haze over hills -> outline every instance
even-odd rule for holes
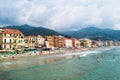
[[[120,40],[120,30],[116,30],[106,29],[102,29],[94,27],[87,27],[89,28],[84,28],[80,30],[76,31],[72,31],[62,32],[63,34],[74,37],[79,38],[89,38],[93,40]]]
[[[62,35],[62,34],[50,29],[42,27],[37,27],[31,26],[27,24],[19,26],[7,26],[4,28],[8,28],[20,30],[25,36],[34,35],[40,35],[44,36],[55,35]]]

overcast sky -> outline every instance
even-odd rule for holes
[[[13,25],[17,25],[28,24],[34,26],[42,26],[56,30],[63,30],[61,29],[68,30],[75,30],[90,26],[94,26],[103,28],[107,28],[120,30],[120,0],[0,0],[0,26]]]

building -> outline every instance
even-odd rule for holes
[[[45,39],[47,42],[47,46],[50,48],[54,48],[54,36],[46,36]]]
[[[66,38],[64,38],[65,43],[65,47],[68,48],[73,48],[72,39]]]
[[[38,35],[37,38],[37,47],[43,47],[45,43],[45,38],[41,37],[43,36]]]
[[[80,42],[82,47],[89,48],[91,48],[92,42],[92,40],[88,39],[79,39]]]
[[[71,38],[72,40],[72,46],[75,48],[80,48],[80,41],[79,40],[75,38]]]
[[[113,41],[109,40],[111,41],[107,41],[108,45],[109,46],[113,46]]]
[[[64,36],[54,36],[54,47],[59,48],[61,48],[65,47]]]
[[[18,30],[5,28],[6,29],[0,29],[0,49],[3,50],[7,50],[20,49],[24,48],[24,37],[23,33]]]
[[[27,48],[34,49],[36,46],[37,48],[37,36],[26,36],[24,39],[26,49]]]

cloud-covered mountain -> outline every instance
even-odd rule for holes
[[[25,36],[36,35],[48,36],[49,35],[63,35],[53,30],[47,28],[41,27],[36,27],[25,24],[26,25],[16,26],[8,26],[4,28],[7,28],[16,29],[21,31]]]
[[[63,34],[78,38],[89,38],[95,40],[120,40],[120,36],[119,38],[120,34],[120,30],[116,30],[106,29],[102,29],[94,27],[87,27],[89,28],[84,28],[80,30],[76,31],[74,31],[62,32]]]

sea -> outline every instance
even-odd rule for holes
[[[0,61],[0,80],[120,80],[120,47],[103,47],[101,48],[97,48],[89,50],[78,52],[71,52],[64,54],[51,55],[43,56],[36,56],[24,58],[19,59],[15,60],[8,60]]]

